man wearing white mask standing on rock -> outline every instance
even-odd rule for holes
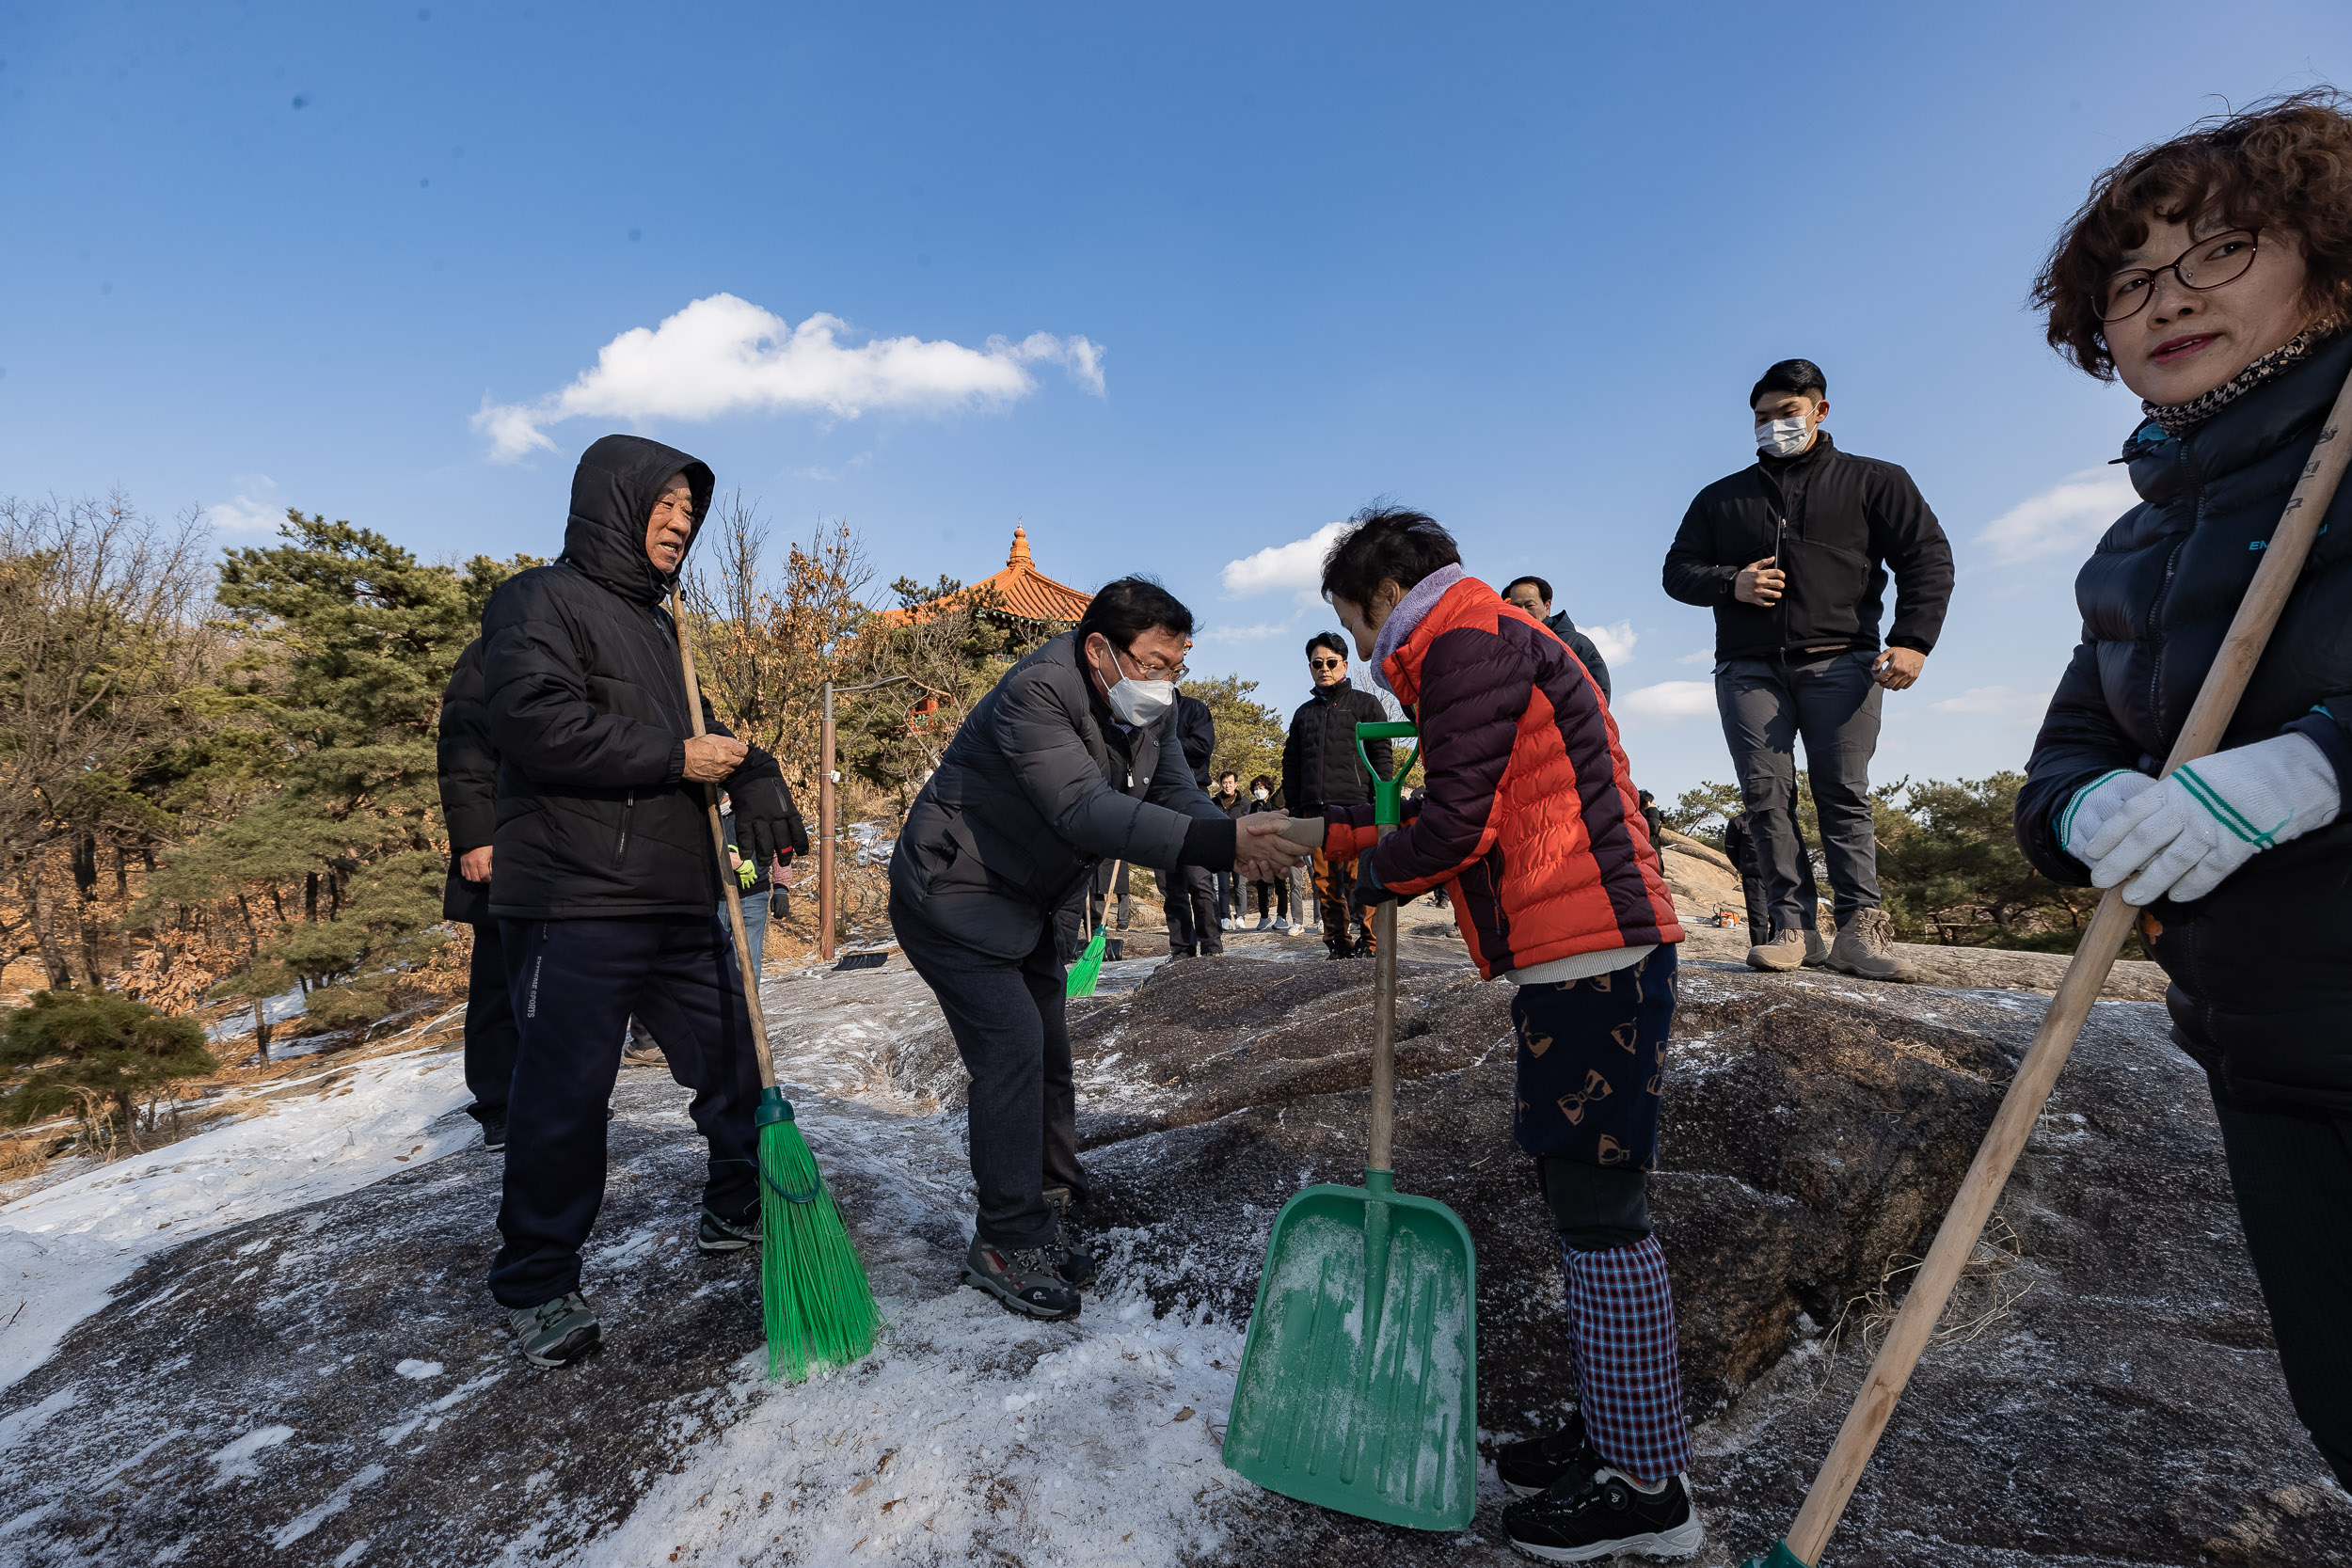
[[[1127,577],[1097,592],[1075,630],[1054,637],[1013,667],[970,713],[911,811],[892,859],[890,916],[902,951],[936,995],[969,1075],[969,1140],[978,1212],[963,1277],[1015,1312],[1044,1320],[1073,1317],[1096,1266],[1070,1229],[1070,1209],[1088,1196],[1078,1155],[1072,1057],[1064,1013],[1066,969],[1059,931],[1102,863],[1238,870],[1247,880],[1279,877],[1310,853],[1280,836],[1281,813],[1236,821],[1202,790],[1182,748],[1174,711],[1193,615],[1154,581]]]
[[[1717,701],[1763,872],[1772,922],[1747,956],[1754,968],[1787,971],[1811,961],[1867,977],[1915,981],[1919,971],[1895,954],[1878,887],[1868,778],[1884,692],[1911,688],[1935,642],[1954,583],[1950,547],[1936,519],[1901,467],[1840,451],[1821,426],[1830,410],[1823,372],[1808,359],[1774,363],[1750,391],[1757,462],[1705,488],[1692,503],[1664,562],[1663,587],[1676,599],[1714,610]],[[1804,899],[1795,813],[1796,743],[1803,736],[1838,931],[1825,949]],[[1882,647],[1879,626],[1891,567],[1898,593],[1894,619]]]

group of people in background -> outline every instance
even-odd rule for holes
[[[1328,548],[1321,587],[1343,628],[1308,641],[1310,694],[1290,721],[1279,777],[1212,776],[1213,717],[1183,691],[1193,613],[1146,577],[1105,584],[1076,625],[1019,660],[971,711],[911,808],[890,863],[890,920],[903,953],[935,995],[971,1080],[967,1120],[977,1211],[963,1277],[1020,1315],[1068,1319],[1095,1280],[1065,1006],[1065,966],[1130,867],[1157,873],[1178,956],[1216,954],[1254,900],[1261,926],[1317,929],[1333,958],[1369,955],[1376,906],[1443,892],[1480,975],[1515,986],[1516,1136],[1563,1257],[1568,1424],[1497,1449],[1509,1539],[1549,1560],[1696,1552],[1673,1292],[1649,1211],[1681,931],[1658,852],[1665,831],[1621,749],[1602,657],[1534,576],[1495,589],[1468,574],[1454,535],[1427,514],[1383,506],[1359,513]],[[2085,629],[2029,759],[2016,826],[2033,863],[2058,881],[2122,888],[2168,975],[2176,1038],[2208,1071],[2239,1210],[2296,1407],[2342,1481],[2352,1475],[2352,1059],[2339,1009],[2352,991],[2341,907],[2352,872],[2341,783],[2352,768],[2352,488],[2343,489],[2218,754],[2157,778],[2352,358],[2352,119],[2324,93],[2219,119],[2103,175],[2037,285],[2053,345],[2145,400],[2123,457],[2139,496],[2077,578]],[[606,1109],[630,1019],[657,1037],[711,1152],[695,1230],[706,1252],[758,1241],[747,1000],[714,905],[703,788],[725,786],[747,863],[762,874],[808,842],[772,759],[691,712],[663,607],[713,489],[708,467],[657,442],[610,436],[580,460],[562,558],[501,586],[452,685],[443,731],[453,914],[477,929],[467,1069],[486,1130],[503,1129],[507,1158],[491,1289],[531,1360],[559,1366],[596,1345],[579,1255],[602,1196]],[[1955,578],[1947,540],[1905,470],[1836,446],[1821,368],[1795,358],[1770,366],[1746,397],[1756,457],[1692,500],[1664,561],[1667,592],[1714,613],[1716,697],[1742,801],[1729,847],[1757,881],[1750,964],[1778,973],[1814,962],[1888,981],[1914,978],[1880,903],[1868,778],[1885,695],[1912,688],[1936,643]],[[1393,748],[1355,736],[1391,709],[1350,677],[1351,655],[1417,724],[1422,785],[1386,838],[1372,819],[1371,777],[1394,772]],[[1804,746],[1835,929],[1824,937],[1795,802],[1797,746]]]

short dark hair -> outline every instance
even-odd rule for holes
[[[1238,775],[1235,770],[1228,768],[1219,772],[1216,776],[1220,779],[1238,779]]]
[[[1542,578],[1530,575],[1518,578],[1506,584],[1502,591],[1502,596],[1507,599],[1515,589],[1523,584],[1533,585],[1543,602],[1549,605],[1555,596],[1549,583]]]
[[[1318,647],[1327,648],[1345,661],[1349,652],[1343,638],[1340,632],[1327,630],[1315,634],[1306,642],[1305,653],[1310,659]]]
[[[1253,790],[1262,785],[1266,786],[1270,793],[1275,786],[1276,781],[1266,774],[1262,773],[1253,777],[1250,782],[1250,786]]]
[[[2122,265],[2122,254],[2145,243],[2153,219],[2192,226],[2209,214],[2233,228],[2294,233],[2307,265],[2304,304],[2320,322],[2340,325],[2352,313],[2352,121],[2344,94],[2319,87],[2257,103],[2240,112],[2203,119],[2171,140],[2140,149],[2098,177],[2042,266],[2029,298],[2044,313],[2046,340],[2068,360],[2098,379],[2112,380],[2115,372],[2100,309],[2104,284]]]
[[[1393,580],[1406,590],[1443,566],[1461,564],[1460,553],[1451,534],[1433,518],[1421,512],[1397,507],[1373,506],[1358,512],[1326,554],[1321,583],[1322,594],[1327,601],[1342,598],[1364,606],[1383,580]]]
[[[1196,626],[1191,611],[1151,577],[1130,576],[1107,583],[1094,594],[1078,624],[1077,640],[1081,651],[1091,635],[1100,632],[1118,649],[1126,650],[1140,634],[1155,629],[1165,629],[1180,637],[1190,637]]]
[[[1780,392],[1826,400],[1826,382],[1824,374],[1815,362],[1804,358],[1792,358],[1777,362],[1769,368],[1752,388],[1749,402],[1750,405],[1768,392]]]

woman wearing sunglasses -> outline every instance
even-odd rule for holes
[[[2017,804],[2019,838],[2039,868],[2062,882],[2122,888],[2169,986],[2175,1040],[2207,1070],[2242,1223],[2295,1406],[2341,1481],[2352,1487],[2352,826],[2341,818],[2342,781],[2352,774],[2352,487],[2342,488],[2217,752],[2160,782],[2154,777],[2178,735],[2352,363],[2352,125],[2337,94],[2312,91],[2207,121],[2103,173],[2036,282],[2050,343],[2083,371],[2138,394],[2144,417],[2122,451],[2141,501],[2111,527],[2075,579],[2084,633],[2047,711]]]

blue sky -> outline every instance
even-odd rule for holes
[[[206,507],[222,543],[257,542],[287,504],[377,528],[430,557],[553,548],[573,456],[605,430],[641,429],[702,455],[786,533],[844,516],[864,533],[882,578],[986,575],[1023,518],[1044,570],[1085,588],[1132,569],[1157,572],[1204,620],[1195,668],[1244,674],[1286,709],[1304,693],[1303,638],[1328,621],[1282,569],[1307,551],[1229,571],[1383,495],[1446,519],[1481,576],[1540,572],[1618,657],[1619,717],[1638,778],[1663,796],[1728,772],[1707,689],[1709,618],[1660,592],[1659,562],[1692,492],[1750,460],[1744,390],[1766,362],[1802,353],[1826,367],[1840,445],[1908,466],[1955,541],[1961,579],[1945,639],[1917,689],[1888,700],[1880,776],[1966,777],[2018,765],[2075,632],[2071,576],[2118,499],[2113,457],[2137,405],[2058,363],[2022,304],[2040,255],[2097,169],[2228,101],[2352,76],[2352,10],[2338,3],[2127,7],[871,8],[90,3],[0,9],[0,495],[127,491],[151,513]]]

